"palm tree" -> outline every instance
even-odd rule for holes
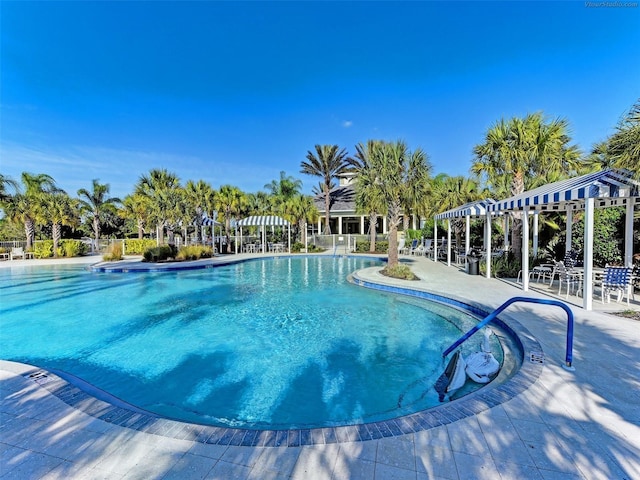
[[[98,179],[93,179],[91,191],[83,188],[78,190],[77,195],[80,197],[79,202],[81,211],[88,214],[91,220],[95,243],[97,246],[100,238],[101,225],[107,212],[112,213],[116,211],[115,205],[121,203],[120,199],[116,197],[108,197],[110,188],[109,184],[100,184]]]
[[[317,208],[313,202],[312,198],[303,194],[298,194],[291,197],[283,203],[281,212],[284,218],[294,225],[296,229],[295,238],[300,237],[300,241],[306,245],[307,222],[315,222],[319,215]]]
[[[188,211],[195,212],[196,234],[196,239],[199,244],[202,240],[202,228],[203,214],[213,211],[215,192],[211,185],[201,180],[194,182],[190,180],[185,184],[185,196],[188,206]]]
[[[300,193],[300,189],[302,188],[302,181],[291,176],[286,175],[285,171],[280,171],[280,180],[274,180],[264,186],[265,189],[269,190],[272,195],[283,201],[285,201]]]
[[[15,204],[10,208],[12,218],[22,221],[24,224],[26,240],[26,249],[31,250],[35,237],[35,219],[38,208],[42,201],[41,196],[45,193],[52,193],[60,191],[56,186],[53,178],[46,174],[31,174],[27,172],[23,172],[21,176],[22,183],[24,187],[24,193],[19,193],[14,196],[12,200]]]
[[[165,169],[152,169],[148,175],[142,175],[138,181],[135,192],[148,198],[151,209],[151,220],[156,223],[157,239],[158,244],[162,244],[164,237],[164,228],[167,227],[170,239],[174,228],[173,223],[176,216],[176,207],[179,197],[180,181],[177,175],[169,172]]]
[[[11,178],[11,177],[0,174],[0,205],[10,200],[11,196],[8,192],[7,187],[11,187],[16,191],[20,190],[19,189],[18,183]]]
[[[635,178],[640,179],[640,137],[640,98],[631,108],[624,118],[618,124],[615,133],[609,137],[603,146],[605,160],[606,159],[613,167],[626,169],[633,172]]]
[[[138,239],[142,239],[144,235],[145,225],[147,224],[151,209],[149,198],[138,193],[134,193],[125,197],[122,202],[123,208],[119,210],[119,214],[121,217],[135,221],[138,233]]]
[[[63,190],[50,193],[45,193],[41,195],[42,200],[38,217],[41,222],[46,223],[50,222],[52,226],[53,254],[56,259],[58,256],[58,250],[59,242],[61,238],[62,226],[76,226],[78,223],[78,213],[75,202]]]
[[[346,149],[339,150],[338,145],[315,145],[316,154],[308,150],[306,157],[307,161],[301,161],[301,173],[316,176],[322,177],[323,181],[323,192],[325,200],[325,211],[324,234],[331,234],[329,219],[330,199],[330,192],[333,179],[350,170],[350,166],[347,157]]]
[[[259,191],[255,193],[250,193],[246,194],[246,205],[247,213],[253,215],[268,215],[274,213],[272,203],[269,194],[263,191]]]
[[[413,195],[413,193],[408,193],[427,189],[428,178],[432,167],[425,152],[419,148],[411,153],[404,141],[388,142],[374,142],[369,152],[369,158],[371,162],[371,168],[376,172],[378,185],[380,189],[380,194],[386,206],[389,231],[389,256],[387,268],[392,269],[398,265],[398,241],[397,237],[398,227],[402,218],[403,206],[406,202],[407,195]]]
[[[569,145],[568,124],[564,119],[555,119],[547,122],[541,113],[528,114],[524,119],[514,118],[508,121],[502,119],[488,130],[484,143],[474,147],[475,159],[471,168],[472,173],[484,178],[489,185],[498,185],[507,177],[510,181],[510,195],[518,195],[528,189],[534,180],[539,181],[540,177],[563,175],[570,175],[578,169],[580,153],[576,145]],[[513,242],[514,252],[521,249],[521,212],[512,212],[513,224]]]
[[[227,238],[229,239],[231,228],[231,219],[236,218],[243,212],[247,205],[247,196],[237,187],[229,185],[222,185],[215,197],[214,203],[216,209],[223,214],[225,222],[225,230]]]
[[[370,140],[365,144],[359,143],[356,147],[356,153],[351,162],[356,171],[355,186],[355,196],[356,210],[360,213],[364,213],[368,215],[369,219],[369,228],[370,242],[369,251],[373,253],[376,248],[376,233],[377,221],[378,215],[386,215],[386,206],[379,183],[376,170],[373,168],[371,156],[376,148],[380,147],[380,142]]]
[[[456,176],[452,177],[445,174],[440,174],[432,180],[431,200],[436,209],[434,213],[440,213],[460,206],[473,201],[480,200],[485,196],[475,180],[462,176]],[[461,237],[465,227],[464,219],[456,218],[452,220],[452,225],[456,239],[456,245],[461,245]]]

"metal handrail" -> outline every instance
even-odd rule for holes
[[[494,319],[504,310],[513,303],[520,302],[540,304],[557,306],[566,311],[568,317],[567,326],[566,352],[564,368],[571,371],[575,370],[572,364],[573,328],[574,319],[573,314],[569,307],[565,304],[557,300],[543,299],[524,297],[513,297],[504,303],[467,332],[443,352],[443,358],[468,339],[475,333]]]

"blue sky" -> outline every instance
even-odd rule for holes
[[[204,179],[215,188],[231,183],[250,193],[260,190],[283,171],[302,180],[307,193],[319,180],[299,173],[300,163],[315,144],[337,144],[353,153],[355,144],[369,139],[406,140],[410,147],[425,149],[437,173],[468,175],[473,149],[495,121],[538,111],[568,119],[575,143],[585,152],[612,133],[618,120],[640,96],[640,6],[588,6],[588,2],[136,2],[1,2],[0,173],[18,179],[21,172],[48,173],[73,196],[79,188],[89,188],[93,177],[110,184],[113,197],[129,194],[139,177],[153,168],[168,168],[184,181]]]

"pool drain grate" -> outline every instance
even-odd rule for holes
[[[33,380],[40,385],[42,385],[50,382],[53,381],[53,378],[49,377],[46,372],[40,370],[30,374],[26,376]]]
[[[533,351],[531,352],[530,353],[530,361],[531,363],[544,364],[544,353],[539,351]]]

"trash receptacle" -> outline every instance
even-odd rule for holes
[[[468,266],[468,275],[479,275],[479,262],[481,257],[481,253],[471,250],[467,256]]]
[[[469,257],[468,260],[468,274],[471,275],[478,275],[479,273],[479,258],[473,257]]]

